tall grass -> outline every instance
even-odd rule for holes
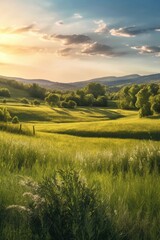
[[[19,136],[9,133],[1,132],[0,139],[0,229],[2,239],[6,240],[14,239],[18,240],[23,239],[27,240],[34,239],[103,239],[135,239],[160,239],[159,229],[160,209],[160,149],[159,142],[150,141],[126,140],[96,139],[78,138],[70,136],[61,136],[45,134],[33,138],[26,136]],[[38,199],[46,200],[39,205]],[[63,169],[60,173],[57,169]]]
[[[32,136],[33,135],[33,131],[30,129],[29,128],[29,127],[25,125],[25,126],[21,124],[20,124],[4,123],[0,122],[0,130],[3,131],[4,131],[17,134],[27,135],[30,136],[28,135]]]

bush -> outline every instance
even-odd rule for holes
[[[4,109],[0,109],[0,121],[4,122],[8,122],[11,118],[9,111],[8,112],[7,108],[2,108]]]
[[[14,124],[18,124],[19,122],[19,120],[17,116],[14,116],[12,119],[12,123]]]
[[[4,114],[2,109],[0,109],[0,121],[4,121]]]
[[[45,100],[49,105],[54,106],[58,106],[59,104],[60,99],[59,95],[51,93],[45,98]]]
[[[35,99],[33,102],[33,104],[39,106],[40,105],[40,101],[39,101]]]
[[[69,106],[68,102],[64,101],[61,102],[61,107],[64,108],[69,108]]]
[[[72,108],[73,109],[77,107],[77,103],[74,101],[71,100],[67,102],[66,101],[62,101],[61,103],[61,107],[64,108]]]
[[[3,98],[2,103],[6,104],[8,102],[6,101],[8,100],[4,99]]]
[[[25,98],[22,98],[21,101],[21,103],[28,104],[29,104],[29,100]]]
[[[11,95],[10,96],[10,91],[6,88],[0,88],[0,96],[3,97],[8,97],[8,99]]]
[[[56,240],[65,239],[99,239],[97,240],[111,239],[114,234],[113,228],[110,222],[106,209],[103,204],[99,199],[92,187],[88,187],[86,182],[79,173],[73,170],[58,170],[51,178],[47,178],[39,185],[33,182],[29,182],[30,190],[31,191],[23,194],[29,201],[27,206],[11,206],[7,209],[14,209],[24,214],[28,214],[28,218],[31,230],[33,235],[39,237],[35,239],[52,239]]]
[[[70,100],[68,103],[69,108],[72,108],[73,109],[77,107],[77,103],[74,101]]]

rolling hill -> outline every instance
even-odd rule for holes
[[[108,86],[112,89],[120,88],[121,87],[127,85],[135,84],[139,84],[156,83],[160,83],[160,73],[156,74],[148,75],[140,75],[136,74],[118,77],[112,76],[108,77],[96,78],[84,81],[83,81],[68,83],[54,82],[49,80],[41,79],[27,79],[14,77],[10,77],[0,76],[0,79],[14,80],[27,84],[37,83],[38,84],[42,87],[49,89],[64,90],[75,90],[86,86],[88,83],[93,82],[97,82]]]

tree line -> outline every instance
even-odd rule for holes
[[[131,86],[126,86],[119,91],[117,95],[118,99],[118,104],[119,108],[124,109],[138,109],[139,111],[139,116],[142,117],[149,116],[155,114],[159,114],[160,112],[160,85],[153,83],[152,84],[144,85],[139,85],[135,84]]]
[[[65,108],[74,108],[78,106],[84,106],[93,107],[91,106],[100,107],[106,107],[107,105],[107,88],[104,86],[98,83],[90,83],[84,88],[80,89],[76,91],[68,92],[52,92],[48,93],[45,99],[45,100],[49,105],[53,106],[57,106]]]

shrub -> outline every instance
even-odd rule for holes
[[[69,106],[68,102],[64,101],[61,102],[61,107],[64,108],[69,108]]]
[[[11,95],[10,96],[10,91],[6,88],[0,88],[0,96],[3,97],[8,97],[8,99]]]
[[[72,108],[73,109],[77,107],[77,103],[75,101],[71,100],[67,102],[69,103],[68,104],[69,108]]]
[[[33,182],[28,182],[31,191],[23,194],[29,200],[27,206],[11,206],[7,209],[14,209],[18,211],[22,214],[28,214],[28,219],[33,235],[39,235],[39,239],[46,239],[46,235],[50,239],[60,240],[61,239],[96,239],[100,240],[109,239],[114,235],[114,232],[107,213],[106,212],[106,208],[101,201],[99,201],[95,191],[92,187],[88,187],[86,181],[81,176],[79,172],[72,170],[58,170],[51,178],[47,178],[39,185]]]
[[[19,120],[17,116],[14,116],[12,119],[12,123],[14,124],[18,124],[19,122]]]
[[[4,109],[0,109],[0,121],[4,122],[8,122],[11,118],[9,111],[8,112],[7,108],[2,108]]]
[[[22,98],[21,101],[21,103],[28,104],[29,104],[29,100],[25,98]]]
[[[72,108],[73,109],[77,107],[77,103],[75,101],[69,100],[68,102],[64,101],[61,102],[61,107],[64,108]]]
[[[0,109],[0,121],[4,121],[4,116],[3,111],[4,110]]]
[[[39,106],[40,105],[40,101],[39,101],[35,99],[33,102],[33,104]]]
[[[57,106],[59,103],[60,99],[59,95],[51,93],[45,98],[45,100],[49,105],[53,106]]]
[[[3,98],[2,103],[6,104],[8,102],[6,101],[8,100],[4,99]]]

